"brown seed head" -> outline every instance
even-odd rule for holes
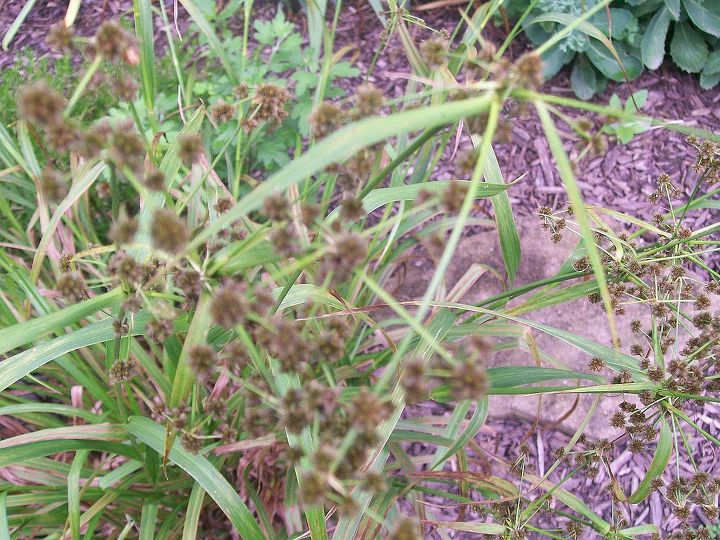
[[[189,167],[198,162],[204,153],[204,145],[201,135],[196,133],[187,133],[185,134],[181,134],[178,138],[178,155],[185,166]]]
[[[153,246],[157,248],[172,254],[179,254],[185,247],[189,238],[189,234],[186,226],[182,220],[170,209],[159,209],[154,212],[151,225],[151,238]]]
[[[18,101],[18,106],[20,113],[25,119],[43,126],[47,126],[55,124],[62,120],[62,114],[66,104],[64,98],[54,90],[49,87],[45,81],[39,81],[21,90]]]

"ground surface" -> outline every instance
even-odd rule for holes
[[[643,217],[649,217],[656,211],[647,199],[659,174],[666,173],[689,195],[696,177],[690,169],[694,156],[680,134],[656,129],[640,135],[624,147],[611,140],[606,154],[580,161],[579,178],[585,201]],[[491,449],[497,458],[515,460],[519,441],[526,440],[530,450],[529,466],[541,474],[551,462],[552,450],[565,444],[589,404],[585,399],[576,406],[567,399],[549,398],[540,408],[536,400],[494,400],[491,419],[477,439],[483,447]],[[567,204],[537,117],[531,115],[512,122],[512,143],[497,146],[497,152],[506,180],[526,175],[509,193],[517,215],[533,215],[541,204],[560,209]],[[698,126],[717,130],[720,125],[720,90],[702,91],[694,77],[664,66],[659,72],[649,72],[633,83],[632,90],[647,89],[650,95],[644,113],[669,120],[685,119]],[[382,27],[369,6],[360,2],[343,8],[336,46],[355,45],[356,65],[363,71],[368,67],[377,48]],[[36,5],[7,53],[0,51],[0,69],[9,66],[20,48],[30,46],[42,54],[48,51],[44,40],[48,26],[64,16],[65,2],[50,1]],[[561,259],[530,217],[521,221],[524,255],[519,282],[552,275]],[[594,323],[603,314],[579,300],[548,313],[537,313],[536,320],[593,337],[598,342],[609,343],[608,331]],[[391,97],[404,94],[408,70],[399,40],[393,38],[380,57],[371,79]],[[449,273],[455,280],[473,263],[480,262],[501,267],[492,231],[464,240],[460,256]],[[91,35],[101,21],[127,14],[132,4],[126,0],[84,1],[77,22],[79,35]],[[601,475],[593,484],[574,479],[565,485],[598,512],[609,515],[611,511],[606,478]],[[629,524],[653,523],[667,530],[677,524],[656,493],[647,504],[626,511]],[[633,456],[619,449],[612,466],[617,476],[628,485],[637,484],[650,460],[648,455]],[[400,292],[410,298],[422,293],[429,262],[421,260],[414,261]],[[540,342],[560,363],[583,371],[588,359],[570,348]],[[459,18],[454,7],[434,11],[417,13],[430,27],[453,29]],[[609,401],[602,405],[590,426],[593,437],[614,437],[606,419],[615,402]],[[0,32],[6,29],[22,7],[22,1],[0,0]],[[708,463],[704,470],[718,470],[712,448],[700,439],[691,442],[698,448],[698,459]],[[556,94],[573,97],[564,73],[549,83],[546,89]],[[453,178],[455,168],[448,155],[433,172],[436,179]],[[486,277],[468,295],[468,300],[494,292],[492,280]],[[606,103],[613,91],[625,97],[631,92],[629,85],[613,85],[596,101]],[[717,435],[720,425],[713,417],[717,411],[708,406],[703,426]],[[577,153],[579,139],[565,128],[566,147],[570,153]],[[703,211],[688,223],[696,228],[710,221],[710,210]],[[498,466],[477,455],[478,470],[497,472]],[[428,32],[416,27],[412,31],[421,40]],[[566,242],[559,249],[569,254],[570,245]],[[442,513],[453,516],[457,509],[448,509]],[[469,143],[463,136],[460,147]],[[186,18],[181,8],[178,17]]]

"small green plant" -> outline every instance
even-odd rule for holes
[[[683,71],[700,74],[700,85],[707,90],[720,83],[720,51],[718,47],[720,35],[720,4],[709,0],[687,0],[668,2],[649,0],[613,1],[607,10],[599,0],[513,0],[507,3],[507,15],[515,20],[530,9],[530,14],[521,19],[522,28],[529,40],[537,46],[547,43],[560,30],[582,15],[591,14],[585,21],[543,53],[545,78],[553,77],[563,66],[572,63],[571,84],[576,95],[582,99],[588,99],[605,88],[607,80],[620,81],[637,79],[645,67],[654,70],[661,66],[668,50],[674,63]]]
[[[625,121],[613,122],[603,127],[603,132],[609,135],[615,136],[622,144],[627,144],[637,135],[645,132],[651,128],[651,123],[646,120]],[[609,101],[609,107],[619,112],[622,111],[625,116],[639,115],[647,99],[648,94],[648,90],[641,90],[632,94],[626,101],[624,107],[621,100],[617,94],[613,94]]]

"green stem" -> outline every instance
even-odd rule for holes
[[[66,107],[64,113],[64,117],[68,118],[73,108],[84,92],[92,78],[99,68],[103,59],[101,55],[97,55],[79,82]]]

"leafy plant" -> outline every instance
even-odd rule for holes
[[[622,121],[609,124],[603,127],[603,133],[615,136],[623,144],[627,144],[637,135],[645,132],[651,127],[651,123],[646,120],[633,120],[631,121]],[[648,90],[641,90],[632,94],[623,107],[621,100],[617,94],[612,95],[609,102],[609,107],[617,111],[622,111],[626,117],[639,114],[647,99],[648,94]]]
[[[658,0],[627,0],[610,2],[611,7],[601,9],[605,3],[596,0],[512,0],[507,7],[509,16],[515,18],[530,9],[530,15],[522,19],[522,27],[529,40],[537,46],[547,42],[557,32],[575,18],[585,13],[594,12],[587,22],[570,33],[543,53],[545,78],[553,77],[564,65],[572,63],[571,84],[576,95],[582,99],[590,99],[595,93],[603,91],[608,80],[621,81],[637,79],[645,67],[654,70],[660,67],[668,50],[673,61],[680,69],[692,73],[699,73],[701,86],[706,89],[714,87],[720,80],[720,53],[717,49],[720,42],[720,4],[706,0],[682,0],[665,2]],[[603,41],[612,39],[612,49]]]

